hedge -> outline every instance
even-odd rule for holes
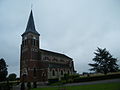
[[[83,78],[85,77],[80,78],[82,77],[76,78],[72,81],[74,82],[82,82],[93,81],[102,80],[109,79],[113,79],[120,78],[120,74],[115,74],[111,75],[107,75],[101,76],[87,77]]]

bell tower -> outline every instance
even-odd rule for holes
[[[20,62],[20,75],[21,81],[34,81],[35,77],[36,78],[35,74],[37,69],[37,62],[35,61],[39,61],[39,38],[40,34],[36,31],[34,22],[32,10],[31,10],[29,18],[25,32],[21,35],[22,37],[21,51]]]

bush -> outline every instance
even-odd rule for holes
[[[57,78],[53,79],[48,79],[49,84],[55,83],[59,81],[59,79]]]
[[[62,85],[66,83],[66,80],[62,80],[51,84],[53,86],[58,86]]]
[[[76,75],[70,75],[71,80],[72,79],[81,77],[80,76],[79,74],[74,74]]]
[[[66,82],[66,80],[65,80],[58,81],[62,84],[65,84]]]
[[[9,73],[8,79],[9,81],[13,81],[16,80],[16,76],[18,76],[14,73],[10,74]]]
[[[0,83],[0,90],[10,90],[12,88],[13,84],[14,83],[10,83],[7,81],[8,82]]]
[[[73,83],[74,80],[72,79],[70,79],[66,82],[69,83]]]
[[[68,81],[70,78],[71,80],[79,77],[81,76],[78,74],[71,75],[67,74],[65,74],[63,78],[62,76],[62,80],[64,80]]]
[[[115,74],[111,75],[108,75],[100,76],[88,77],[84,77],[80,78],[82,77],[76,78],[75,78],[73,82],[82,82],[93,81],[100,80],[111,79],[120,78],[120,74]]]

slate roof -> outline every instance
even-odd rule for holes
[[[33,33],[39,35],[41,35],[36,31],[35,26],[33,16],[32,10],[31,10],[29,18],[25,32],[21,35],[23,36],[25,34],[30,33],[28,32]]]
[[[73,59],[64,54],[55,52],[42,49],[39,50],[41,51],[48,54],[55,56],[65,57],[68,58],[72,60]]]

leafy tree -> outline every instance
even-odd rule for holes
[[[8,73],[7,69],[7,65],[4,59],[2,57],[0,60],[0,81],[4,81],[5,80]]]
[[[12,81],[16,80],[16,76],[18,76],[14,73],[11,73],[10,75],[9,73],[8,80]]]
[[[102,73],[107,74],[109,72],[114,72],[118,71],[118,67],[119,68],[116,62],[119,61],[115,58],[113,58],[113,56],[109,53],[110,52],[105,49],[107,48],[101,49],[102,48],[97,48],[96,52],[94,52],[95,56],[93,59],[93,61],[96,63],[92,64],[88,64],[92,67],[94,67],[89,70],[94,71],[98,73]]]

